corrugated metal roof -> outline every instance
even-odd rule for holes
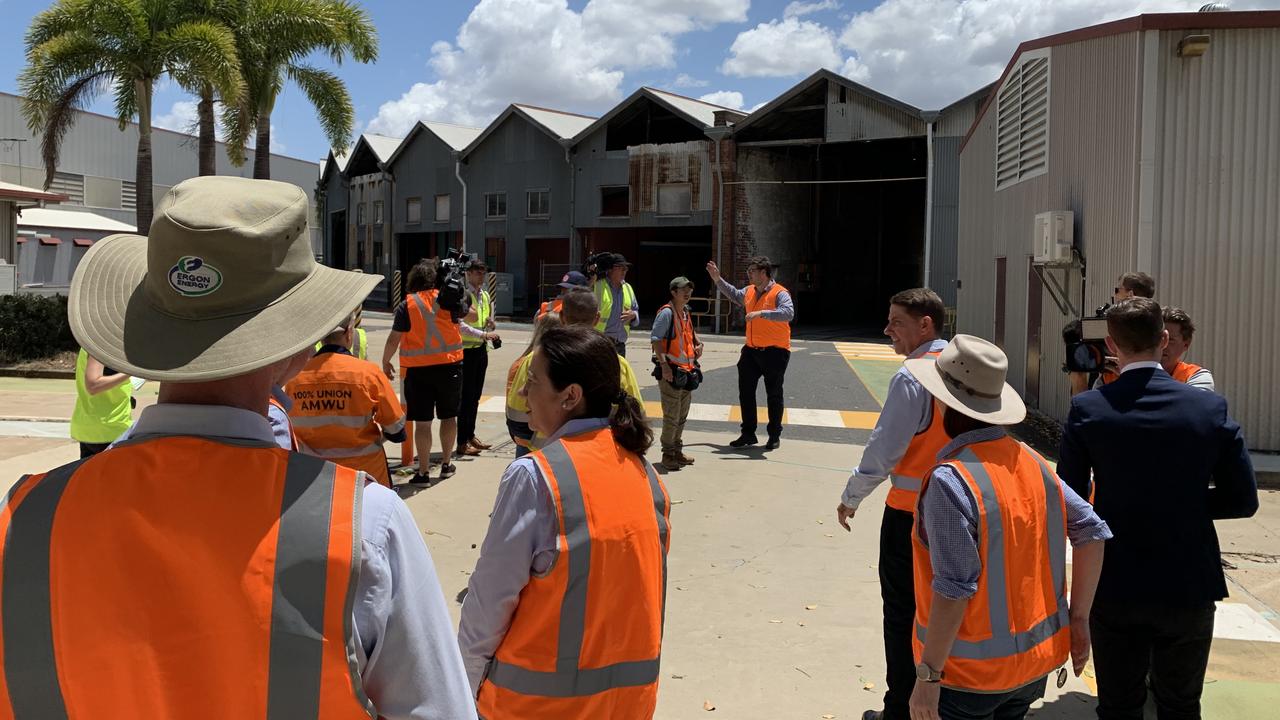
[[[361,136],[373,151],[380,162],[385,163],[394,153],[397,147],[401,144],[402,138],[396,138],[369,133],[366,133]]]
[[[597,118],[545,108],[517,103],[512,106],[517,108],[530,119],[543,127],[561,140],[569,140],[596,121]]]
[[[653,88],[644,88],[644,90],[660,98],[680,111],[702,123],[705,127],[715,127],[715,112],[720,111],[727,111],[737,114],[741,117],[746,117],[746,113],[726,107]]]
[[[66,200],[66,196],[12,183],[0,181],[0,199],[11,200],[28,200],[58,202]]]
[[[422,122],[423,125],[456,151],[460,151],[477,138],[484,129],[480,128],[437,122]]]
[[[51,208],[27,208],[20,212],[17,222],[18,227],[47,228],[60,228],[109,232],[130,233],[137,232],[135,227],[119,221],[89,212],[66,210]]]

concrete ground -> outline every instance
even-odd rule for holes
[[[788,424],[779,451],[727,448],[737,431],[735,363],[741,339],[707,336],[706,383],[695,395],[695,418],[686,431],[686,451],[697,464],[663,477],[673,500],[668,608],[658,718],[859,718],[864,709],[880,707],[884,678],[876,557],[884,487],[866,502],[848,534],[835,522],[834,509],[850,468],[858,461],[895,362],[881,347],[862,343],[798,342],[787,377]],[[1280,597],[1280,492],[1263,490],[1262,508],[1254,519],[1218,523],[1233,596],[1220,607],[1205,693],[1204,718],[1271,718],[1280,702]],[[458,475],[428,490],[401,491],[425,535],[456,622],[459,597],[475,564],[500,474],[514,455],[500,412],[481,412],[478,435],[496,446],[482,457],[461,460]],[[45,470],[77,457],[76,445],[67,439],[65,422],[74,404],[74,387],[69,381],[0,379],[0,491],[24,473]],[[1093,718],[1093,685],[1088,671],[1083,679],[1071,678],[1033,710],[1032,718]],[[503,326],[504,347],[492,354],[485,396],[501,397],[506,369],[528,342],[528,326]],[[628,346],[646,401],[658,400],[643,336]],[[390,318],[367,313],[371,357],[379,359]],[[141,405],[155,400],[153,384],[142,389]],[[500,400],[485,400],[484,410],[500,408]],[[400,448],[387,448],[395,464]]]

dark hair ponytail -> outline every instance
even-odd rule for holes
[[[643,457],[653,443],[653,433],[645,419],[643,406],[621,388],[618,357],[612,343],[600,333],[591,328],[581,326],[549,327],[544,333],[538,346],[547,362],[549,381],[558,391],[576,383],[583,388],[585,411],[583,417],[608,418],[611,431],[616,442],[625,449]]]

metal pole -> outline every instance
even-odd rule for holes
[[[461,163],[459,159],[455,159],[455,176],[459,182],[462,188],[462,243],[463,253],[468,251],[466,239],[467,237],[467,221],[468,215],[467,192],[467,184],[462,178],[460,169]],[[480,254],[483,255],[483,247]]]
[[[934,175],[934,147],[933,142],[934,122],[927,122],[927,158],[925,223],[924,246],[924,253],[922,287],[930,288],[931,252],[931,232],[932,210]]]
[[[717,222],[716,255],[717,268],[721,266],[722,260],[723,232],[725,220],[724,203],[724,190],[723,171],[721,161],[721,146],[723,138],[716,138],[716,171],[718,179]],[[714,312],[715,316],[714,329],[716,334],[721,333],[721,294],[718,287],[712,287],[711,291],[714,298]]]

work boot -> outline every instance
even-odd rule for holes
[[[780,445],[780,436],[770,436],[765,446],[765,451],[778,449]]]
[[[480,450],[490,450],[493,445],[482,442],[477,436],[473,436],[470,441],[470,445]]]
[[[681,452],[677,452],[676,455],[679,462],[682,466],[693,465],[695,462],[694,458],[690,457],[686,455]]]
[[[735,448],[758,444],[758,439],[754,433],[743,432],[738,438],[730,442],[729,445]]]
[[[682,465],[680,461],[677,453],[664,453],[662,457],[661,463],[666,471],[670,472],[679,471]]]

